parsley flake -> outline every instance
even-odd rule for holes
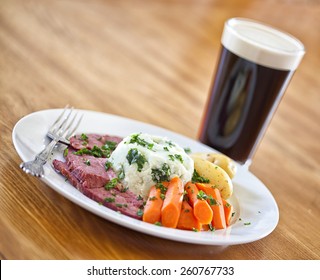
[[[104,186],[106,190],[110,190],[114,188],[118,183],[118,178],[114,178],[111,180]]]
[[[166,181],[170,181],[171,170],[169,165],[166,163],[164,163],[161,168],[152,168],[151,175],[152,175],[152,179],[153,181],[158,183]]]
[[[141,146],[145,147],[150,150],[152,150],[152,149],[154,145],[153,143],[150,143],[143,139],[139,137],[140,133],[139,134],[135,134],[131,136],[131,138],[129,142],[129,144],[131,144],[135,143]]]
[[[142,217],[144,212],[143,211],[142,209],[139,209],[136,214],[138,215],[136,216]]]
[[[139,152],[137,148],[133,148],[131,149],[130,149],[126,157],[128,161],[128,162],[131,166],[134,163],[136,163],[138,167],[137,169],[140,173],[142,170],[144,165],[147,161],[146,157]]]
[[[192,183],[197,183],[195,182],[202,183],[209,183],[209,179],[205,178],[201,176],[200,175],[195,169],[192,177]]]

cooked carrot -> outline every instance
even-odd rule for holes
[[[161,192],[159,188],[156,188],[156,186],[152,186],[150,189],[146,204],[144,208],[144,212],[142,218],[143,221],[148,223],[152,223],[153,224],[157,222],[160,222],[161,216],[161,209],[163,204],[163,200],[161,197]]]
[[[172,228],[176,228],[180,216],[183,197],[184,187],[182,182],[180,178],[178,177],[174,177],[174,178],[170,180],[166,194],[161,211],[161,222],[163,226]]]
[[[226,220],[224,210],[223,203],[220,192],[219,190],[210,184],[196,183],[196,185],[198,189],[203,191],[204,192],[209,196],[208,201],[213,211],[212,227],[213,226],[217,229],[222,229],[226,228]]]
[[[226,225],[229,226],[230,224],[231,219],[233,210],[233,206],[230,203],[223,199],[222,202],[223,200],[224,214],[225,212]]]
[[[193,209],[189,204],[187,201],[183,201],[180,215],[177,226],[178,229],[189,230],[201,231],[201,224],[197,218],[196,219],[193,213]]]
[[[211,223],[213,216],[213,211],[208,203],[206,199],[206,195],[205,197],[203,196],[204,192],[199,192],[199,191],[196,185],[190,182],[188,182],[185,187],[186,193],[187,191],[189,201],[193,209],[194,216],[198,219],[201,224],[207,224]]]
[[[166,189],[168,186],[168,182],[165,182],[155,185],[150,188],[144,211],[142,218],[143,221],[154,224],[155,223],[160,222],[161,218],[161,210],[163,203],[166,191]]]

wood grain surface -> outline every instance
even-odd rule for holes
[[[187,0],[148,1],[128,0],[55,1],[25,0],[0,0],[0,259],[7,259],[320,259],[320,152],[320,75],[320,1],[314,0],[259,1]],[[286,93],[253,159],[250,170],[266,184],[278,203],[280,214],[279,224],[269,236],[252,243],[225,247],[185,244],[145,235],[107,221],[81,208],[54,191],[38,179],[23,173],[19,167],[21,161],[12,144],[12,129],[18,120],[31,112],[52,108],[63,108],[67,103],[81,109],[94,110],[118,115],[157,125],[196,139],[204,107],[217,61],[224,21],[234,16],[251,18],[271,24],[296,36],[305,44],[307,52]]]

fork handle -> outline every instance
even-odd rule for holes
[[[35,156],[35,161],[42,165],[44,165],[47,161],[49,157],[52,152],[53,149],[59,141],[59,139],[55,139],[51,141],[40,153]]]

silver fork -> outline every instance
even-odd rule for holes
[[[34,176],[40,177],[44,177],[44,169],[43,167],[46,163],[48,159],[54,148],[59,142],[65,144],[70,144],[68,139],[75,132],[79,125],[81,121],[83,116],[78,117],[78,112],[73,113],[74,108],[72,107],[66,106],[61,114],[48,130],[47,136],[53,140],[39,153],[35,156],[34,160],[26,162],[21,163],[20,166],[25,172]]]

